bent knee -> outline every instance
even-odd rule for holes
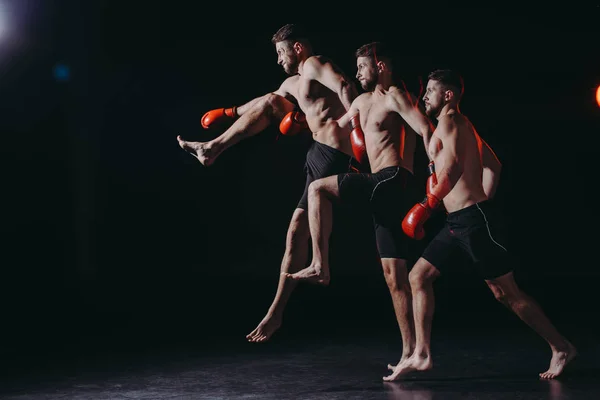
[[[262,101],[265,107],[269,110],[272,115],[281,119],[285,116],[288,112],[293,111],[294,107],[293,103],[281,96],[277,94],[273,93],[269,93],[263,97]]]
[[[512,274],[512,273],[495,279],[485,280],[488,286],[497,300],[504,304],[508,304],[519,301],[524,295],[517,285]]]
[[[310,196],[317,196],[322,195],[325,191],[325,186],[324,181],[325,180],[319,179],[310,183],[308,190],[309,197]]]
[[[383,269],[384,277],[389,289],[399,291],[404,290],[408,285],[408,276],[406,262],[405,260],[386,258],[381,259],[381,264]]]
[[[488,283],[488,287],[489,286],[496,300],[503,304],[508,305],[513,303],[517,303],[524,297],[524,293],[517,289],[510,288],[506,288],[500,285],[493,285]]]
[[[421,257],[415,264],[412,269],[408,276],[409,282],[411,287],[416,288],[422,287],[431,284],[440,274],[438,270],[430,263]]]

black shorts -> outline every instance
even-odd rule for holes
[[[506,247],[505,232],[501,216],[490,201],[484,201],[448,214],[445,225],[427,246],[422,257],[431,263],[442,273],[450,269],[452,264],[460,260],[470,260],[481,277],[489,280],[503,275],[512,271],[512,264]]]
[[[348,173],[338,175],[338,184],[341,202],[351,202],[354,207],[368,207],[372,213],[378,252],[381,258],[387,258],[408,259],[409,245],[411,241],[404,233],[401,226],[402,220],[412,206],[417,201],[413,174],[401,166],[395,166],[382,169],[376,173]]]
[[[305,163],[306,181],[304,192],[296,208],[308,210],[308,190],[309,186],[313,181],[330,176],[347,172],[351,170],[353,157],[341,151],[324,144],[315,141],[308,150]]]

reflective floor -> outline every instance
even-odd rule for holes
[[[578,349],[579,354],[557,380],[541,381],[537,375],[548,367],[551,353],[546,343],[496,300],[485,286],[470,282],[460,288],[455,281],[440,282],[437,292],[432,342],[434,368],[428,372],[410,374],[397,383],[386,383],[381,379],[388,374],[387,364],[399,361],[402,344],[385,284],[378,275],[372,284],[366,279],[336,283],[326,290],[307,286],[300,288],[287,307],[283,326],[267,343],[251,344],[244,338],[262,318],[272,296],[272,286],[246,280],[234,285],[229,281],[208,281],[202,286],[196,283],[188,290],[170,291],[168,301],[154,294],[139,309],[116,312],[124,300],[113,292],[105,297],[115,303],[105,305],[106,312],[100,312],[85,304],[68,312],[58,307],[48,308],[45,315],[20,313],[20,317],[4,321],[0,346],[0,400],[72,399],[263,399],[267,400],[300,399],[446,399],[600,399],[600,331],[596,325],[595,281],[557,282],[525,281],[523,286],[539,300],[559,329]],[[564,287],[574,288],[565,294]]]
[[[581,336],[573,338],[581,353],[558,380],[546,381],[538,379],[537,373],[543,371],[549,361],[549,349],[528,331],[524,329],[504,332],[479,332],[470,335],[449,330],[437,335],[433,342],[434,370],[422,373],[414,373],[397,383],[382,382],[387,363],[395,363],[399,355],[399,341],[392,335],[365,335],[340,339],[331,334],[320,337],[280,337],[267,344],[255,345],[225,338],[217,342],[190,342],[164,347],[133,346],[129,352],[124,348],[92,352],[86,351],[48,355],[41,360],[31,355],[13,360],[11,365],[5,364],[1,399],[315,399],[587,399],[600,398],[599,362],[600,347],[592,338]]]

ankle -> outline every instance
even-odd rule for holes
[[[403,350],[403,357],[405,357],[407,358],[413,355],[415,351],[415,348],[413,347],[404,347]]]
[[[429,349],[415,349],[413,353],[413,356],[415,356],[421,359],[427,359],[431,357],[431,354]]]
[[[274,309],[269,309],[265,317],[265,318],[274,319],[279,319],[279,321],[282,317],[283,312],[281,309],[281,311],[276,308],[272,308]]]
[[[568,352],[570,348],[570,347],[567,341],[564,341],[558,345],[559,346],[550,344],[550,346],[553,353],[562,352]]]

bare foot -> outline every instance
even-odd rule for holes
[[[557,377],[561,374],[565,367],[577,354],[577,350],[571,343],[567,342],[568,346],[566,350],[562,351],[553,351],[552,357],[550,363],[549,369],[544,372],[539,374],[542,379],[553,379]]]
[[[177,138],[179,144],[181,148],[185,150],[193,156],[197,158],[204,166],[210,166],[221,152],[217,147],[209,142],[197,142],[185,141],[179,135]]]
[[[328,267],[323,267],[316,265],[311,264],[310,266],[292,274],[288,273],[282,273],[285,277],[292,280],[301,281],[306,281],[311,283],[315,283],[327,286],[330,282],[330,278],[329,271]]]
[[[424,357],[419,356],[415,354],[404,361],[398,364],[390,375],[382,378],[385,381],[392,381],[396,380],[402,376],[414,371],[425,371],[431,369],[433,366],[433,364],[430,356]]]
[[[255,329],[250,333],[246,337],[249,342],[258,343],[267,341],[273,334],[281,325],[281,318],[275,317],[271,315],[267,314]]]
[[[406,355],[402,355],[400,360],[396,365],[388,364],[387,366],[388,370],[394,371],[396,367],[402,363],[409,358],[412,354],[413,353],[410,353]]]

